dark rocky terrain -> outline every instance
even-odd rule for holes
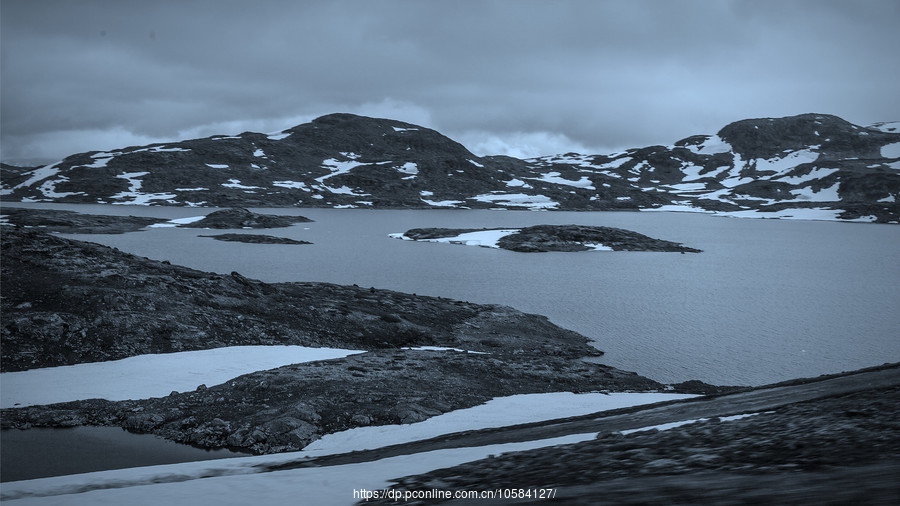
[[[212,212],[208,214],[201,220],[181,225],[182,227],[190,228],[230,229],[251,228],[255,229],[262,228],[279,228],[288,227],[297,223],[311,222],[312,220],[302,216],[279,216],[255,213],[243,208],[231,208]]]
[[[727,421],[714,418],[662,431],[652,430],[623,435],[618,432],[602,433],[592,441],[506,454],[416,476],[398,478],[390,487],[402,490],[460,490],[553,489],[553,504],[587,505],[592,504],[894,504],[900,499],[900,482],[896,480],[900,466],[900,386],[882,386],[839,395],[823,395],[811,400],[792,403],[742,419]],[[544,504],[533,495],[525,500],[490,500],[473,504]],[[435,504],[443,501],[410,501],[408,504]],[[377,505],[388,501],[368,501]]]
[[[137,231],[152,225],[168,221],[160,218],[125,216],[117,216],[82,214],[72,211],[41,209],[18,209],[2,208],[0,214],[9,225],[38,228],[45,232],[100,234],[116,234]]]
[[[383,349],[340,359],[292,365],[245,375],[216,386],[154,399],[115,402],[94,400],[3,410],[2,428],[59,427],[82,425],[116,425],[138,432],[149,432],[180,442],[208,448],[226,447],[259,453],[269,453],[298,450],[325,434],[361,426],[412,423],[453,410],[475,406],[496,397],[516,394],[562,391],[630,390],[641,391],[664,389],[663,385],[643,377],[605,366],[554,356],[539,359],[533,354],[515,354],[501,347],[489,354],[393,349]]]
[[[265,283],[240,276],[208,273],[141,258],[96,244],[65,239],[33,229],[6,226],[2,235],[2,371],[8,371],[118,359],[141,354],[207,349],[233,345],[286,344],[365,350],[371,351],[341,359],[294,365],[242,376],[224,384],[156,399],[116,402],[97,400],[3,410],[2,427],[115,425],[205,447],[228,446],[261,453],[299,449],[323,434],[358,426],[419,421],[437,414],[478,404],[497,396],[551,391],[658,390],[665,386],[636,374],[580,360],[586,356],[603,354],[587,344],[585,336],[552,325],[546,318],[505,307],[323,283]],[[702,384],[676,385],[676,391],[695,392],[718,388]],[[424,345],[460,348],[471,352],[402,349]]]
[[[222,241],[239,242],[257,244],[283,244],[300,245],[313,244],[307,241],[300,241],[292,239],[267,235],[241,234],[229,233],[228,234],[210,235],[201,235],[197,237],[207,237]]]
[[[27,169],[5,165],[0,168],[3,200],[234,207],[280,207],[469,208],[588,210],[676,209],[726,213],[748,211],[767,216],[788,215],[793,210],[823,209],[839,219],[895,223],[900,221],[900,132],[886,125],[859,126],[827,114],[741,120],[723,127],[716,135],[694,135],[665,146],[651,146],[610,154],[566,154],[523,160],[505,156],[476,156],[461,145],[431,129],[397,121],[333,113],[273,135],[247,132],[234,136],[219,136],[102,152],[77,153],[55,164]]]
[[[557,327],[541,316],[525,314],[508,307],[474,304],[435,297],[417,296],[391,291],[321,283],[267,283],[249,279],[235,272],[228,275],[209,273],[139,257],[93,243],[63,239],[36,230],[7,227],[3,228],[2,243],[2,370],[7,371],[118,359],[141,354],[208,349],[231,345],[286,344],[372,350],[405,346],[434,345],[466,348],[475,351],[515,350],[520,353],[574,358],[598,353],[582,335]]]
[[[591,245],[601,244],[616,251],[645,251],[698,252],[702,251],[673,242],[656,239],[631,231],[612,227],[573,225],[537,225],[523,228],[514,233],[501,237],[497,242],[498,247],[516,252],[547,252],[554,251],[565,252],[586,251],[594,249]],[[402,236],[414,240],[424,240],[454,237],[465,233],[492,230],[507,230],[503,228],[485,229],[416,228],[405,232]]]

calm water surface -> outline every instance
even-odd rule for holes
[[[103,427],[86,426],[64,429],[33,428],[26,430],[0,430],[2,481],[13,481],[103,470],[235,457],[248,455],[227,450],[204,450],[166,440],[153,435],[129,433],[118,427]]]
[[[554,322],[588,336],[606,354],[601,361],[666,383],[695,379],[721,384],[758,384],[853,369],[900,360],[900,229],[895,225],[725,218],[683,213],[621,212],[440,211],[297,209],[255,209],[270,214],[302,214],[316,221],[282,229],[244,231],[312,241],[313,245],[266,245],[221,242],[197,236],[209,230],[160,228],[121,235],[72,235],[68,237],[102,243],[139,255],[209,271],[240,274],[265,281],[324,281],[447,297],[481,303],[497,303],[548,316]],[[620,227],[705,250],[699,254],[639,252],[524,253],[454,245],[398,241],[387,235],[416,227],[508,227],[569,223]],[[92,205],[30,205],[96,213],[174,218],[207,214],[210,210]]]

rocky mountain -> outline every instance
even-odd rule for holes
[[[676,210],[744,216],[831,219],[900,223],[900,133],[895,122],[862,127],[828,114],[807,114],[782,118],[749,119],[729,124],[714,135],[695,135],[666,146],[651,146],[610,154],[585,155],[573,153],[522,160],[505,156],[480,157],[436,131],[408,123],[344,114],[331,114],[275,134],[247,133],[72,155],[57,163],[25,170],[5,165],[0,172],[3,201],[242,207],[476,208],[571,210]]]

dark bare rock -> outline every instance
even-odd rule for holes
[[[42,209],[29,209],[3,208],[0,213],[10,225],[25,227],[39,228],[43,231],[74,234],[80,233],[93,234],[117,234],[141,230],[151,225],[168,221],[164,219],[148,217],[96,215],[78,213],[73,211]]]
[[[522,228],[515,232],[500,238],[497,243],[500,248],[520,252],[548,252],[552,251],[565,252],[586,251],[594,249],[594,245],[601,244],[616,251],[639,251],[702,252],[674,242],[652,238],[636,232],[612,227],[576,225],[539,225]],[[465,233],[492,230],[505,230],[501,228],[463,229],[429,228],[416,228],[403,233],[405,237],[415,240],[423,240],[454,237]]]
[[[227,275],[209,273],[139,257],[93,243],[64,239],[31,229],[5,228],[2,239],[2,371],[8,371],[118,359],[141,354],[208,349],[231,345],[286,344],[364,349],[395,348],[403,346],[440,345],[483,351],[575,357],[600,354],[582,335],[557,327],[541,316],[525,314],[505,306],[473,304],[436,297],[416,296],[392,291],[321,283],[265,283],[234,273]]]
[[[709,420],[663,431],[653,430],[625,435],[619,433],[605,434],[592,441],[497,456],[421,475],[398,478],[391,487],[403,490],[451,490],[554,489],[554,504],[581,505],[597,504],[597,498],[612,504],[895,504],[900,497],[900,485],[896,480],[900,459],[900,387],[886,387],[785,405],[775,410],[733,421]],[[544,504],[533,495],[521,501],[492,501],[491,504]],[[434,504],[442,501],[421,501],[408,504]]]
[[[302,216],[280,216],[254,213],[244,208],[231,208],[213,212],[207,215],[203,219],[187,224],[180,225],[184,228],[193,228],[230,229],[251,228],[279,228],[288,227],[297,223],[311,222],[312,220]]]
[[[222,241],[235,242],[239,242],[255,244],[277,244],[302,245],[313,244],[307,241],[300,241],[292,239],[267,235],[246,234],[228,233],[230,234],[206,235],[201,235],[197,237],[207,237]]]

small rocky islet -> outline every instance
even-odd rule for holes
[[[259,234],[249,234],[227,233],[228,234],[208,235],[199,235],[198,237],[212,238],[220,241],[231,242],[239,242],[253,244],[272,244],[295,245],[307,245],[313,243],[306,241],[300,241],[288,238]]]
[[[472,243],[464,240],[457,241],[453,239],[466,234],[495,231],[508,232],[497,239],[494,247],[519,252],[571,252],[595,250],[600,248],[616,251],[646,251],[692,253],[700,253],[700,250],[670,241],[652,238],[633,231],[613,227],[576,225],[536,225],[517,229],[509,228],[456,229],[452,228],[416,228],[394,236],[402,239],[422,241],[445,240],[452,243]]]

